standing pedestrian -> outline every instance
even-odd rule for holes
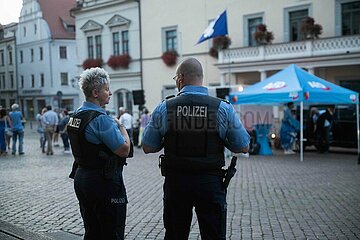
[[[292,109],[294,108],[294,104],[293,102],[289,102],[284,110],[284,115],[282,121],[280,132],[280,135],[281,145],[284,150],[284,154],[294,154],[296,153],[292,150],[292,146],[295,140],[300,127],[299,121],[295,119],[292,113]]]
[[[20,112],[19,105],[15,103],[11,106],[12,111],[9,114],[12,126],[12,155],[16,155],[16,146],[17,140],[19,140],[18,149],[19,155],[23,155],[24,154],[23,147],[24,134],[24,130],[22,122],[24,118],[23,117],[22,113]]]
[[[142,143],[142,138],[143,132],[145,128],[148,124],[150,120],[150,116],[149,111],[146,107],[143,111],[142,115],[141,113],[140,124],[138,140],[138,147],[141,147]]]
[[[62,116],[63,116],[60,120],[58,126],[60,135],[62,139],[64,148],[64,153],[70,153],[70,148],[69,139],[67,131],[67,124],[69,120],[69,114],[67,110],[65,109],[63,112]]]
[[[120,107],[119,110],[119,117],[120,123],[124,125],[128,134],[131,140],[132,136],[132,116],[128,111],[128,110],[122,107]]]
[[[45,136],[44,125],[42,119],[43,114],[45,113],[47,109],[45,107],[41,109],[36,116],[37,126],[37,131],[39,134],[40,147],[43,151],[44,153]]]
[[[55,131],[58,124],[58,114],[52,110],[52,106],[51,105],[47,105],[46,107],[47,111],[44,113],[43,118],[43,122],[45,126],[45,136],[47,143],[47,149],[46,154],[48,155],[52,155],[54,154],[53,147],[53,136]]]
[[[194,58],[188,58],[178,65],[174,79],[180,92],[176,97],[170,98],[159,104],[152,113],[151,119],[144,131],[142,142],[142,146],[145,153],[152,153],[159,152],[164,146],[165,159],[161,161],[162,170],[165,170],[164,193],[164,213],[165,239],[188,239],[192,217],[192,213],[194,206],[198,221],[202,239],[226,239],[226,189],[223,184],[223,176],[221,168],[225,165],[224,146],[236,153],[248,152],[249,136],[231,104],[223,100],[208,96],[208,89],[202,86],[203,82],[203,70],[200,62]]]
[[[321,113],[321,115],[317,118],[315,132],[316,130],[317,142],[317,148],[318,152],[323,153],[325,153],[329,151],[330,144],[331,140],[331,129],[334,118],[335,106],[331,105],[327,107],[326,111]]]
[[[7,153],[7,146],[6,139],[7,135],[12,135],[11,129],[12,127],[11,122],[8,115],[7,116],[7,112],[5,108],[1,108],[0,111],[0,154],[1,156],[5,156]]]
[[[122,173],[126,158],[129,154],[130,148],[130,140],[125,128],[119,121],[106,114],[104,107],[109,103],[112,93],[109,88],[110,81],[109,76],[103,68],[93,68],[85,70],[81,75],[79,84],[85,96],[86,100],[81,107],[76,110],[69,120],[67,128],[73,154],[75,159],[75,163],[70,177],[74,177],[74,186],[76,195],[79,202],[81,215],[84,223],[85,231],[84,239],[124,239],[127,198]]]

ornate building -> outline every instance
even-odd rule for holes
[[[16,72],[17,64],[15,56],[16,48],[16,39],[15,35],[17,27],[17,23],[11,23],[4,26],[0,25],[0,105],[5,108],[10,108],[10,106],[18,100],[18,92],[16,80],[17,78]]]
[[[77,2],[77,6],[71,10],[71,14],[76,18],[76,40],[79,59],[77,65],[81,67],[79,71],[92,66],[99,66],[104,68],[109,74],[111,80],[110,89],[113,95],[107,109],[117,113],[119,107],[124,107],[132,113],[139,111],[133,105],[138,105],[133,98],[133,91],[142,89],[141,75],[140,46],[139,10],[137,1],[111,0],[86,0]]]
[[[79,73],[76,64],[78,64],[75,37],[75,20],[70,14],[70,9],[75,6],[75,0],[24,0],[20,16],[16,38],[17,42],[18,84],[19,102],[26,118],[33,119],[37,112],[42,109],[45,105],[52,105],[54,109],[59,108],[63,108],[72,109],[79,105],[79,89],[74,83]]]

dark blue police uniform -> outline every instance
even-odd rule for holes
[[[68,125],[68,132],[75,161],[75,167],[74,186],[76,195],[79,201],[80,211],[84,222],[85,232],[84,239],[124,239],[127,197],[122,175],[123,166],[126,160],[118,157],[112,152],[124,143],[124,139],[121,134],[117,125],[111,117],[107,115],[103,109],[92,103],[88,102],[84,102],[83,106],[78,109],[70,119]]]
[[[164,201],[164,211],[165,239],[188,239],[192,217],[192,211],[194,207],[197,215],[202,239],[226,239],[226,214],[227,210],[226,199],[226,191],[222,183],[223,178],[221,168],[225,165],[224,154],[224,146],[236,152],[248,146],[249,142],[249,136],[240,121],[233,108],[230,104],[213,97],[208,96],[208,90],[204,87],[188,85],[182,88],[178,96],[162,102],[154,111],[150,122],[144,132],[143,143],[156,149],[164,146],[165,159],[162,164],[165,164]]]

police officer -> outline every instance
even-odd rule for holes
[[[150,122],[144,131],[143,140],[143,149],[145,153],[154,153],[160,151],[164,146],[165,159],[162,159],[162,169],[165,173],[164,190],[164,213],[165,239],[188,239],[192,217],[192,211],[194,207],[199,223],[201,239],[226,239],[226,190],[222,183],[223,177],[221,169],[225,164],[224,155],[224,146],[236,153],[247,152],[250,138],[247,132],[242,125],[233,107],[229,103],[213,97],[208,96],[208,90],[203,85],[203,70],[200,62],[194,58],[188,58],[178,65],[174,79],[179,90],[179,94],[175,97],[165,100],[156,107],[152,115]]]
[[[72,175],[74,178],[74,186],[76,195],[78,199],[85,229],[84,239],[124,239],[127,197],[122,175],[122,169],[130,150],[130,140],[125,128],[115,119],[108,115],[103,107],[108,104],[112,93],[109,88],[110,79],[107,73],[101,68],[92,68],[86,70],[81,74],[79,84],[85,96],[86,100],[81,107],[76,110],[69,120],[67,128],[72,150],[75,160]]]

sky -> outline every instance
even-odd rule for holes
[[[10,24],[8,23],[14,22],[18,22],[22,5],[22,0],[0,0],[0,23],[3,25]]]

